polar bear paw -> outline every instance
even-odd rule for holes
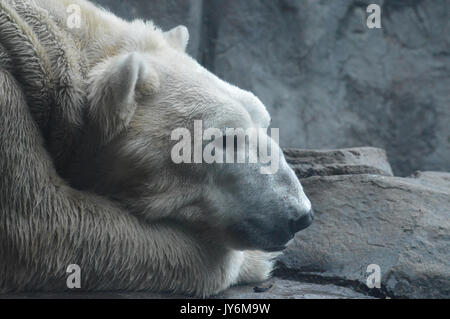
[[[244,284],[261,282],[266,280],[270,278],[274,269],[275,259],[280,253],[271,253],[260,251],[244,251],[244,259],[239,273],[238,280],[237,284]]]

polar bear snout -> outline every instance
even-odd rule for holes
[[[287,201],[280,201],[280,207],[266,214],[266,218],[272,223],[269,223],[270,231],[262,229],[260,231],[266,239],[262,248],[267,251],[283,250],[288,242],[293,239],[296,233],[305,229],[311,225],[314,219],[314,213],[309,200],[301,189],[298,193],[302,194],[298,198],[294,197]],[[301,188],[297,180],[296,181],[297,187]],[[289,205],[285,205],[288,201]]]
[[[296,233],[307,228],[312,224],[314,217],[314,212],[312,208],[305,212],[305,211],[301,206],[291,208],[289,212],[285,212],[284,216],[272,225],[276,228],[268,233],[267,231],[268,236],[267,240],[270,244],[262,248],[267,251],[272,251],[283,250],[288,242],[293,239]]]
[[[238,242],[237,249],[260,249],[264,251],[271,252],[280,251],[285,249],[287,244],[293,239],[296,233],[307,228],[312,224],[314,217],[314,212],[310,208],[306,213],[304,209],[292,207],[289,211],[284,210],[283,212],[269,214],[264,218],[249,218],[244,220],[237,224],[235,224],[228,230]]]
[[[298,232],[308,227],[312,224],[314,217],[314,213],[313,209],[309,209],[311,210],[305,214],[300,213],[296,219],[291,219],[289,222],[289,230],[291,234],[291,235],[295,235]]]

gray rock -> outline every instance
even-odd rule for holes
[[[411,177],[408,181],[420,183],[425,186],[441,189],[444,192],[450,192],[450,173],[442,172],[428,172],[416,171]]]
[[[238,286],[230,288],[216,298],[235,299],[304,299],[366,299],[372,297],[356,292],[349,288],[328,284],[323,285],[319,284],[301,282],[290,280],[286,280],[278,278],[273,278],[260,286],[273,286],[266,291],[261,293],[256,293],[253,286]]]
[[[254,292],[254,285],[235,286],[216,296],[212,299],[344,299],[366,299],[371,297],[356,292],[351,289],[328,284],[324,285],[305,283],[277,278],[272,278],[261,286],[272,286],[267,291],[259,293]],[[82,293],[74,291],[75,292],[53,293],[27,293],[4,295],[0,295],[0,299],[70,299],[74,298],[81,299],[169,299],[175,298],[180,299],[190,299],[185,296],[180,295],[160,294],[141,292],[100,292]]]
[[[279,274],[296,274],[297,279],[312,280],[319,282],[337,282],[364,290],[368,290],[365,284],[370,273],[366,273],[368,265],[377,264],[381,269],[381,290],[371,289],[371,293],[400,297],[423,298],[450,298],[450,194],[449,173],[425,173],[418,174],[418,178],[406,178],[372,175],[351,175],[312,177],[301,180],[305,191],[311,200],[316,214],[315,222],[307,229],[297,234],[294,240],[281,257]]]
[[[369,147],[362,147],[360,148],[354,148],[334,150],[312,150],[294,149],[292,148],[283,150],[287,161],[294,170],[299,178],[304,178],[312,176],[344,175],[347,174],[374,174],[392,176],[392,170],[386,156],[386,152],[381,149]]]
[[[406,176],[416,169],[450,171],[450,125],[450,38],[443,35],[450,32],[450,2],[445,0],[389,1],[357,0],[319,1],[272,0],[254,1],[243,0],[229,1],[216,0],[209,4],[213,24],[208,26],[218,35],[213,48],[213,58],[203,61],[206,66],[227,80],[252,91],[267,105],[272,116],[272,126],[280,128],[280,144],[285,147],[318,148],[338,148],[367,145],[386,149],[396,175]],[[366,25],[366,6],[371,3],[381,4],[382,29],[368,29]]]

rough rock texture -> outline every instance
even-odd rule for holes
[[[186,0],[154,1],[130,0],[126,1],[96,0],[124,18],[143,17],[152,19],[165,28],[185,23],[190,29],[192,41],[188,50],[201,63],[224,79],[255,92],[269,108],[273,118],[272,126],[280,128],[281,146],[309,148],[337,148],[367,145],[386,149],[396,175],[406,176],[417,170],[435,170],[450,171],[450,36],[450,2],[446,0],[413,0],[409,1],[355,0],[315,1],[280,0]],[[366,8],[369,3],[380,3],[382,29],[368,29],[366,25]]]
[[[392,176],[392,170],[386,156],[386,152],[381,149],[370,147],[364,147],[360,148],[354,148],[334,150],[318,150],[286,149],[283,150],[287,161],[294,170],[299,178],[304,178],[312,176],[342,175],[349,174],[374,174]]]
[[[417,171],[410,177],[415,178],[408,181],[424,184],[424,186],[433,187],[439,189],[443,191],[449,191],[450,183],[450,173],[438,172],[427,172]]]
[[[249,285],[232,287],[220,295],[213,297],[213,299],[345,299],[364,299],[371,298],[366,295],[356,292],[351,289],[334,285],[324,285],[304,283],[276,278],[272,278],[268,282],[264,283],[265,286],[272,285],[267,291],[258,293],[254,292],[254,286]],[[57,293],[26,293],[0,296],[0,299],[28,299],[32,298],[55,299],[67,299],[78,298],[83,299],[87,298],[92,299],[166,299],[170,298],[183,299],[187,299],[187,296],[148,293],[142,292],[106,292],[84,293],[79,293],[75,292]]]
[[[376,264],[381,267],[381,289],[378,293],[396,297],[427,298],[450,297],[450,173],[425,172],[417,174],[415,178],[404,178],[364,174],[356,175],[324,176],[314,176],[302,180],[305,191],[313,204],[316,215],[314,223],[307,229],[297,234],[294,241],[280,258],[281,268],[278,273],[294,275],[299,279],[331,283],[336,282],[364,290],[367,276],[367,265]]]
[[[253,286],[238,286],[230,288],[216,298],[256,299],[364,299],[371,298],[366,295],[357,292],[349,288],[328,284],[323,285],[321,284],[307,283],[290,280],[286,280],[278,278],[273,278],[260,286],[273,286],[265,292],[255,293]]]

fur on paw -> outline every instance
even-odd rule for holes
[[[244,251],[244,260],[239,273],[238,282],[242,284],[247,283],[256,283],[264,281],[270,278],[274,267],[275,259],[280,253],[271,253],[260,251]]]

